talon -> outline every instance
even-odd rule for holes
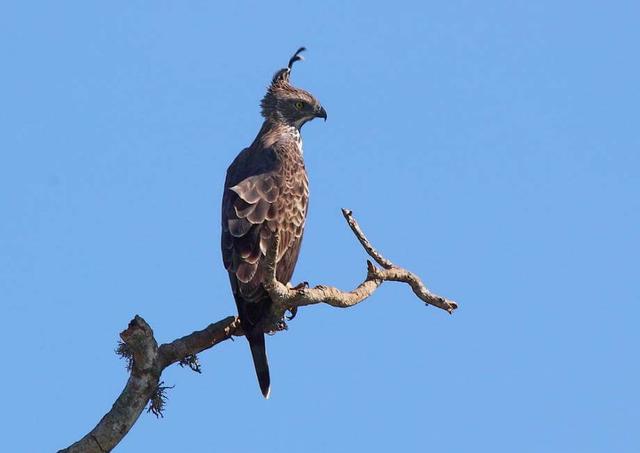
[[[304,281],[299,284],[291,288],[291,289],[295,290],[299,290],[308,289],[309,287],[309,283],[306,281]]]
[[[291,315],[289,316],[285,315],[285,316],[288,322],[294,319],[297,313],[298,309],[298,307],[293,307],[288,310]]]

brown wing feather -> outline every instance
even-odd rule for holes
[[[279,177],[275,171],[248,177],[228,189],[234,195],[226,194],[230,199],[230,205],[233,209],[227,211],[226,228],[232,237],[230,250],[231,260],[226,264],[229,271],[235,274],[236,278],[241,282],[240,289],[247,284],[253,288],[260,285],[260,276],[258,270],[261,253],[260,246],[261,231],[266,230],[265,221],[270,208],[277,198],[278,191],[276,179]]]

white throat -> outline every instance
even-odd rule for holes
[[[291,126],[289,129],[289,133],[292,138],[296,141],[300,154],[303,154],[303,144],[301,135],[300,131],[297,127]]]

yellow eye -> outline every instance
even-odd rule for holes
[[[304,104],[302,104],[304,103],[299,101],[295,103],[296,110],[297,109],[299,110],[302,109]]]

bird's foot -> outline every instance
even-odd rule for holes
[[[291,283],[288,283],[287,286],[290,290],[297,291],[302,291],[309,288],[309,283],[306,281],[304,281],[295,286],[292,286]],[[285,316],[288,321],[290,321],[294,319],[297,313],[297,307],[292,307],[287,310],[290,314],[290,316],[286,315]]]

